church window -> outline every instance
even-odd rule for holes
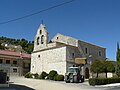
[[[39,36],[37,39],[37,45],[39,45]]]
[[[40,34],[42,34],[42,30],[40,30]]]
[[[40,55],[38,55],[38,58],[40,58]]]
[[[44,42],[44,35],[42,35],[41,38],[41,44],[45,43]]]
[[[88,49],[86,47],[85,49],[85,53],[87,54],[88,53]]]
[[[73,52],[72,55],[73,59],[75,56],[75,54]]]
[[[102,56],[101,51],[98,52],[99,56]]]

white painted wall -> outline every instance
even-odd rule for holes
[[[34,73],[39,73],[39,75],[42,71],[46,71],[47,73],[51,70],[54,70],[58,71],[59,74],[65,74],[66,70],[66,47],[59,47],[61,48],[56,48],[52,49],[39,52],[33,53],[32,52],[31,63],[31,72]],[[40,57],[37,56],[40,55]]]

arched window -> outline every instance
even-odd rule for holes
[[[45,43],[44,42],[44,35],[42,35],[41,38],[41,44]]]
[[[39,45],[39,37],[37,37],[37,45]]]
[[[42,30],[41,29],[39,33],[42,34]]]

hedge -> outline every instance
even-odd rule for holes
[[[120,83],[120,78],[116,78],[118,77],[114,78],[93,78],[89,79],[89,84],[93,86],[98,85],[102,85],[114,83]]]

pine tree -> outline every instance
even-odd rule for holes
[[[119,43],[117,43],[117,47],[116,58],[117,62],[116,73],[118,76],[119,78],[120,76],[120,54]]]

